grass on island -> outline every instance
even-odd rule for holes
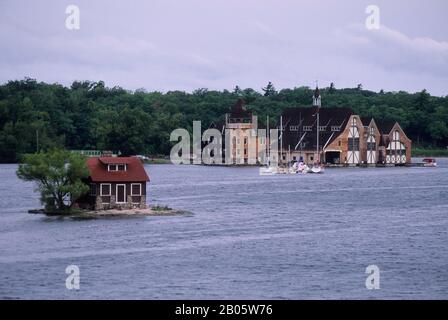
[[[432,148],[428,148],[414,147],[416,148],[412,148],[412,156],[415,157],[448,157],[448,149],[444,149],[438,148],[440,149]]]
[[[151,206],[151,209],[154,211],[170,211],[173,209],[169,207],[165,205],[166,206],[154,205],[156,206]]]

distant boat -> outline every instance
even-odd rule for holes
[[[321,174],[324,173],[324,170],[322,166],[318,165],[316,166],[314,166],[311,168],[309,173],[317,173]]]
[[[300,174],[313,173],[323,173],[323,167],[319,166],[314,166],[310,168],[308,165],[302,162],[297,163],[296,161],[290,169],[290,173]]]
[[[423,166],[426,167],[436,167],[437,165],[436,159],[434,158],[424,158],[423,161]]]
[[[268,167],[260,167],[259,170],[260,175],[273,175],[278,173],[278,167],[270,166],[266,166]]]
[[[142,155],[134,155],[136,156],[132,156],[137,158],[139,159],[143,162],[151,160],[146,156]]]
[[[273,175],[281,173],[283,173],[279,167],[278,165],[272,165],[271,162],[270,138],[269,121],[269,116],[267,116],[267,141],[270,141],[267,145],[266,151],[267,161],[266,166],[260,167],[259,170],[259,174],[262,175]]]

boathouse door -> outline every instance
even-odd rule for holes
[[[126,201],[126,185],[124,184],[117,184],[116,187],[116,203],[125,203]]]

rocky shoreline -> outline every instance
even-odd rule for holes
[[[93,219],[101,218],[118,217],[132,217],[155,216],[166,216],[187,215],[192,213],[186,211],[174,209],[167,207],[154,206],[143,209],[121,209],[99,210],[81,210],[77,209],[69,212],[60,213],[62,212],[48,212],[44,209],[37,209],[29,210],[28,213],[33,214],[42,214],[48,216],[63,217]]]

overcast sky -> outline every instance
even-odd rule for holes
[[[0,0],[0,82],[27,77],[70,85],[73,80],[104,80],[107,86],[119,85],[127,89],[144,88],[149,91],[190,90],[203,87],[211,89],[231,89],[236,85],[260,90],[270,80],[278,89],[313,85],[317,79],[322,87],[334,82],[337,88],[354,87],[361,82],[366,89],[391,91],[404,90],[415,92],[425,88],[433,95],[448,95],[448,0],[440,0],[189,0],[104,1],[100,0],[41,0],[37,1]],[[380,8],[380,30],[368,30],[365,25],[366,7],[372,3]],[[66,6],[76,4],[80,10],[80,30],[66,29]]]

